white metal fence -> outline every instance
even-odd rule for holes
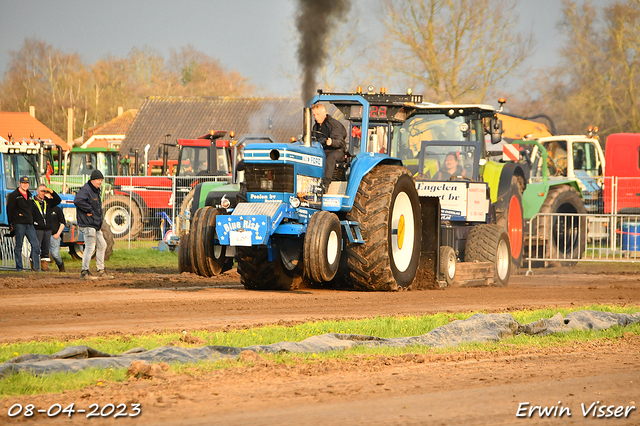
[[[528,264],[527,276],[532,273],[532,266],[554,266],[571,265],[577,262],[635,262],[640,261],[640,214],[588,214],[566,213],[538,213],[529,222],[527,237],[525,241],[526,257]]]
[[[190,218],[190,211],[196,185],[203,182],[213,182],[221,185],[230,182],[231,178],[227,176],[196,176],[180,177],[170,176],[114,177],[106,176],[105,181],[105,193],[103,199],[103,211],[105,220],[110,226],[116,242],[116,248],[155,247],[160,240],[168,240],[171,235],[180,235],[187,231]]]

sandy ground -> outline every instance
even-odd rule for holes
[[[640,413],[634,407],[640,403],[640,337],[629,333],[622,340],[577,344],[559,349],[527,349],[498,354],[468,353],[451,356],[355,357],[346,362],[326,361],[291,366],[273,365],[256,355],[249,365],[200,376],[161,374],[149,379],[137,379],[55,395],[27,396],[0,400],[0,423],[51,424],[69,423],[170,424],[513,424],[601,424],[603,419],[583,415],[582,405],[613,406],[612,413],[621,405],[622,417],[607,419],[606,424],[640,425]],[[406,315],[479,310],[499,312],[529,308],[582,306],[592,304],[638,305],[640,300],[640,266],[608,267],[584,266],[537,271],[534,276],[515,275],[507,288],[486,287],[388,293],[371,293],[305,288],[295,292],[259,292],[243,290],[234,271],[212,280],[186,274],[116,272],[116,280],[80,281],[77,274],[30,274],[0,273],[0,343],[51,338],[69,339],[87,336],[209,329],[221,330],[276,323],[291,324],[311,320],[373,317],[379,315]],[[127,413],[133,413],[131,404],[139,402],[142,413],[136,418],[88,418],[77,412],[71,419],[37,414],[33,418],[7,417],[8,409],[16,403],[47,409],[55,403],[88,409],[90,404],[127,404]],[[540,418],[538,410],[528,417],[530,407],[568,407],[572,416]],[[517,418],[519,406],[527,417]]]

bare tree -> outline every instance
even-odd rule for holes
[[[62,135],[66,132],[66,117],[68,108],[77,108],[84,111],[85,106],[86,82],[90,74],[77,54],[65,54],[42,41],[32,38],[27,38],[21,50],[14,52],[10,52],[11,60],[9,67],[0,86],[0,95],[3,99],[3,109],[11,111],[28,111],[30,105],[36,105],[36,114],[41,121],[55,132]]]
[[[556,118],[557,128],[564,133],[582,133],[590,125],[599,125],[603,137],[615,132],[640,132],[640,31],[640,2],[636,0],[618,0],[601,9],[586,1],[580,5],[572,1],[564,1],[563,6],[563,20],[558,24],[566,39],[561,51],[563,60],[559,66],[546,71],[540,80],[539,85],[548,113]]]
[[[181,48],[179,52],[172,50],[170,55],[169,68],[178,78],[181,88],[175,91],[190,96],[242,96],[251,92],[254,88],[249,84],[248,80],[235,71],[226,71],[219,61],[197,50],[190,44]]]
[[[392,42],[387,53],[388,58],[381,66],[383,71],[390,69],[396,74],[406,78],[427,90],[428,100],[457,102],[464,101],[482,102],[489,91],[515,73],[529,55],[533,44],[532,35],[520,35],[516,30],[515,0],[385,0],[382,16]]]
[[[35,105],[37,118],[59,135],[65,135],[67,127],[66,119],[68,108],[74,108],[74,137],[80,136],[87,128],[104,123],[115,117],[118,106],[137,108],[145,97],[153,95],[223,96],[239,96],[248,94],[253,88],[244,77],[234,71],[226,71],[217,60],[194,50],[190,45],[182,49],[181,54],[172,54],[170,66],[166,66],[164,58],[151,47],[133,48],[126,58],[106,57],[87,67],[77,54],[66,54],[37,39],[27,38],[19,51],[10,52],[11,62],[0,83],[0,95],[2,109],[6,111],[28,111],[30,105]]]

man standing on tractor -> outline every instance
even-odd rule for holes
[[[90,179],[78,192],[75,197],[74,202],[77,209],[77,220],[80,230],[84,236],[85,246],[83,254],[82,265],[81,278],[89,280],[99,278],[114,278],[105,272],[105,268],[104,261],[107,244],[101,230],[103,219],[103,215],[100,188],[104,178],[103,174],[99,170],[95,170],[90,174]],[[90,262],[97,244],[96,260],[97,272],[97,277],[93,276],[89,270]]]
[[[37,189],[35,197],[33,197],[33,206],[32,211],[34,222],[34,226],[40,247],[40,268],[44,271],[48,271],[48,267],[50,251],[50,240],[52,233],[51,220],[51,215],[54,207],[60,204],[61,200],[60,196],[54,191],[43,184],[40,184]]]
[[[14,253],[16,268],[20,273],[29,269],[24,269],[22,259],[22,250],[24,238],[26,236],[31,246],[31,257],[32,267],[36,272],[40,272],[40,248],[35,229],[32,211],[32,197],[29,188],[29,179],[26,175],[19,178],[19,187],[14,191],[8,195],[7,209],[8,221],[13,233],[15,233],[15,246]]]
[[[327,114],[326,107],[322,104],[318,103],[312,106],[313,116],[316,122],[313,129],[317,139],[323,147],[326,156],[323,181],[325,191],[328,189],[332,179],[336,163],[340,163],[345,161],[345,153],[347,132],[344,126],[337,120]]]

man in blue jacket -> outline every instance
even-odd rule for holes
[[[74,203],[77,209],[77,220],[80,231],[84,234],[85,247],[83,255],[81,278],[85,279],[108,278],[114,278],[105,272],[105,268],[104,261],[107,244],[102,233],[101,228],[103,220],[103,215],[100,188],[104,178],[103,174],[99,170],[95,170],[90,174],[90,179],[78,192],[75,197]],[[89,270],[91,257],[97,244],[97,250],[96,255],[97,277],[93,276]]]

